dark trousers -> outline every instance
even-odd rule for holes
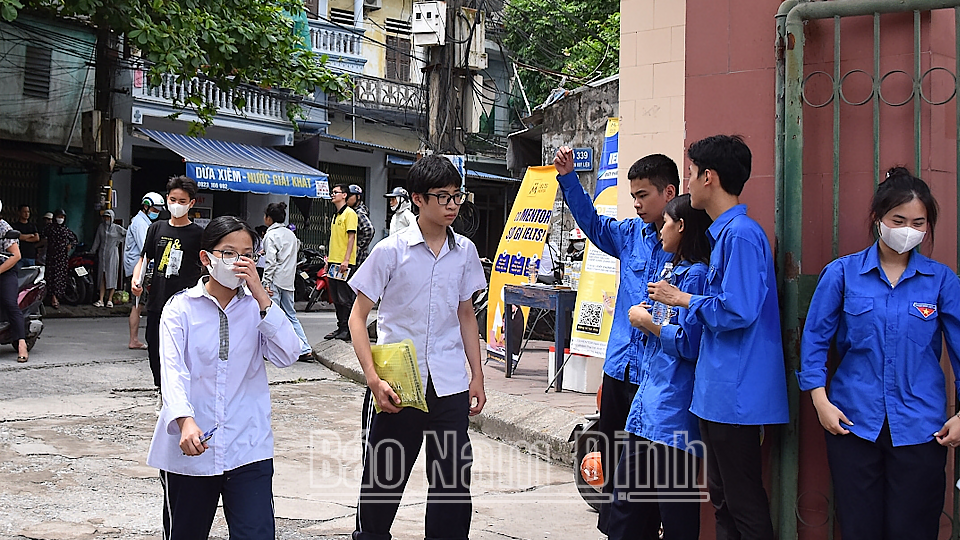
[[[621,453],[629,434],[624,431],[631,406],[637,390],[638,386],[629,382],[629,366],[625,371],[623,381],[605,374],[603,376],[599,422],[598,429],[601,433],[604,441],[600,445],[601,461],[603,468],[604,485],[602,491],[608,497],[600,506],[597,528],[607,535],[610,512],[610,505],[614,484],[613,480]],[[654,540],[658,538],[659,522],[658,517],[651,522],[657,522],[644,531],[636,533],[635,537],[644,540]]]
[[[610,540],[631,540],[637,537],[637,531],[648,531],[663,526],[664,540],[697,540],[699,536],[700,514],[700,491],[698,483],[700,458],[676,448],[655,442],[630,434],[616,469],[614,480],[613,499],[610,507],[607,533]]]
[[[0,308],[4,317],[10,324],[12,338],[14,347],[18,347],[18,341],[25,338],[25,327],[23,315],[18,305],[18,277],[16,268],[12,268],[0,274]]]
[[[716,540],[774,540],[774,535],[767,496],[762,479],[762,462],[760,444],[760,425],[735,425],[712,422],[700,419],[701,438],[706,447],[707,484],[716,515]]]
[[[337,318],[337,327],[338,331],[348,331],[348,321],[354,302],[356,299],[356,294],[346,281],[333,279],[328,280]],[[350,276],[355,268],[351,266]]]
[[[160,343],[159,335],[161,312],[151,311],[147,311],[147,323],[145,331],[145,337],[148,347],[149,364],[152,372],[154,383],[156,388],[160,389],[161,385],[161,377],[159,345]]]
[[[835,435],[826,432],[828,459],[835,492],[840,528],[844,540],[925,540],[938,538],[945,494],[945,470],[947,448],[933,440],[922,444],[893,447],[888,424],[885,422],[875,443],[862,439],[853,434]]]
[[[429,413],[407,407],[394,414],[382,412],[372,417],[364,452],[364,464],[354,540],[389,540],[391,527],[412,468],[426,439],[426,463],[428,487],[425,522],[425,539],[468,539],[472,510],[470,491],[470,474],[472,463],[472,451],[468,434],[469,394],[465,392],[438,398],[432,384],[428,381],[426,396]]]
[[[164,491],[163,523],[165,540],[204,540],[208,538],[219,500],[222,496],[223,509],[231,540],[258,540],[275,538],[275,527],[272,490],[273,460],[268,459],[245,465],[216,476],[189,476],[161,471],[160,476]]]

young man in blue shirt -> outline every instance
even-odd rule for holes
[[[631,307],[647,300],[646,284],[656,279],[657,273],[673,255],[662,251],[658,232],[664,223],[663,213],[665,205],[676,196],[679,188],[678,166],[668,157],[659,153],[643,157],[632,165],[628,173],[631,194],[638,217],[619,220],[598,214],[591,198],[585,191],[573,169],[572,149],[562,146],[555,155],[554,164],[559,174],[557,178],[567,204],[580,228],[596,247],[621,261],[620,282],[616,299],[614,315],[606,351],[600,409],[599,429],[609,443],[600,447],[605,481],[603,492],[611,495],[613,488],[612,480],[620,452],[615,450],[615,441],[627,439],[624,428],[640,379],[640,365],[646,334],[630,324],[628,312]],[[602,503],[597,528],[606,535],[610,503]],[[644,531],[641,538],[657,538],[658,520],[650,520],[657,522],[651,531]]]
[[[767,497],[762,480],[760,441],[762,425],[787,423],[789,419],[777,292],[772,254],[768,240],[761,226],[746,215],[746,206],[739,203],[739,196],[751,172],[751,151],[739,136],[716,135],[693,143],[688,150],[690,178],[688,187],[693,208],[704,209],[714,221],[707,231],[713,247],[703,295],[691,295],[663,282],[649,284],[651,300],[688,308],[686,318],[703,323],[703,334],[696,372],[691,410],[700,420],[701,437],[706,446],[706,463],[708,487],[716,512],[718,539],[770,540],[774,538]]]

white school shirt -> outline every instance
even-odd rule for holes
[[[424,240],[419,225],[412,225],[401,232],[380,241],[349,281],[349,285],[375,302],[379,299],[378,318],[378,344],[395,343],[411,338],[415,346],[424,389],[430,376],[438,398],[467,391],[469,384],[465,353],[457,311],[460,302],[470,300],[473,293],[486,287],[486,281],[476,248],[473,242],[449,229],[439,255],[435,255]]]
[[[244,465],[273,457],[273,435],[270,422],[271,404],[264,358],[282,368],[297,362],[301,348],[300,341],[282,310],[269,307],[261,320],[259,304],[245,287],[241,287],[223,311],[204,286],[210,276],[204,276],[192,287],[173,296],[164,307],[160,324],[160,346],[163,405],[147,458],[147,465],[166,471],[191,476],[219,475]],[[181,417],[192,417],[203,432],[219,426],[208,443],[209,447],[201,456],[184,456],[179,446],[181,432],[175,420]]]

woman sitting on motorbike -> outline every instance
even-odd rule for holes
[[[0,256],[3,260],[0,266],[0,311],[9,323],[12,331],[12,335],[18,346],[18,354],[17,361],[22,363],[28,361],[28,351],[25,339],[25,327],[23,315],[18,305],[18,286],[17,267],[21,257],[19,245],[19,240],[3,238],[7,232],[14,229],[4,220],[0,218]],[[2,209],[2,202],[0,202],[0,209]]]

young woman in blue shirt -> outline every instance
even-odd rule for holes
[[[900,167],[891,169],[877,189],[870,208],[870,220],[879,240],[865,250],[837,259],[824,267],[810,306],[803,335],[799,379],[801,390],[810,391],[820,422],[826,431],[826,444],[842,535],[846,539],[930,539],[938,537],[940,515],[944,505],[946,449],[960,443],[960,417],[947,414],[944,374],[940,361],[944,336],[954,373],[960,373],[960,281],[952,269],[920,254],[916,249],[928,235],[932,237],[938,214],[938,206],[926,183]],[[834,343],[839,363],[828,383],[828,352]]]
[[[648,334],[641,356],[638,390],[632,402],[626,425],[629,438],[616,470],[608,530],[610,540],[636,538],[636,531],[648,530],[662,522],[664,537],[679,540],[696,540],[699,536],[700,488],[697,480],[703,451],[697,419],[689,410],[693,393],[694,375],[702,331],[702,324],[685,318],[685,308],[677,308],[668,324],[661,326],[653,322],[649,304],[643,303],[629,309],[630,323]],[[705,283],[711,248],[706,232],[712,221],[706,212],[692,208],[689,193],[673,198],[665,207],[661,239],[663,251],[672,254],[676,282],[681,291],[701,295]]]

